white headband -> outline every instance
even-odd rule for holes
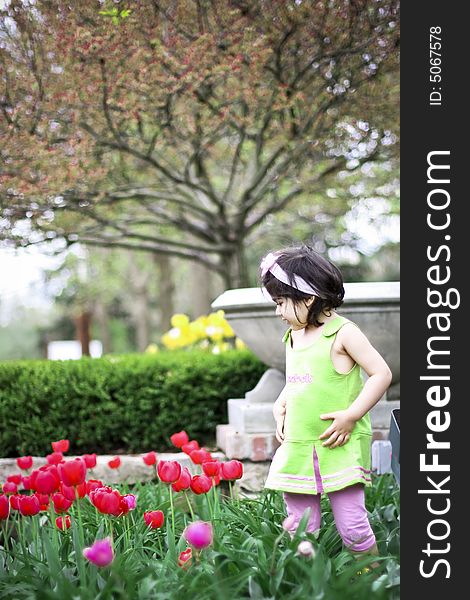
[[[320,295],[318,291],[301,277],[297,275],[293,274],[293,281],[291,284],[288,274],[276,262],[278,257],[273,253],[269,253],[262,261],[260,266],[261,270],[261,275],[264,276],[268,271],[271,272],[274,277],[280,281],[304,293],[314,295],[319,297]]]

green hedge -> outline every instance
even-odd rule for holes
[[[255,385],[267,367],[248,351],[230,351],[217,355],[195,350],[142,355],[111,356],[98,359],[83,358],[77,361],[14,361],[0,363],[0,456],[44,455],[52,451],[50,441],[67,438],[71,443],[70,453],[139,453],[153,449],[161,452],[175,449],[168,439],[172,433],[185,429],[190,437],[206,444],[214,441],[216,424],[227,423],[227,398],[241,398]]]

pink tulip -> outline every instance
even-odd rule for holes
[[[16,494],[17,492],[17,485],[12,482],[8,481],[4,483],[2,487],[4,495],[5,494]]]
[[[90,547],[84,548],[83,553],[84,557],[89,561],[99,567],[104,567],[110,565],[114,558],[113,548],[109,537],[101,540],[96,540],[94,544]]]
[[[122,495],[122,499],[128,507],[128,510],[134,510],[136,507],[136,497],[132,494],[127,494],[123,496]]]
[[[194,548],[199,549],[205,548],[211,544],[213,540],[213,530],[210,522],[196,521],[187,526],[183,532],[183,536]]]

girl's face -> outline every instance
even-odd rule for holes
[[[277,306],[276,311],[276,316],[279,316],[292,327],[293,330],[299,330],[305,328],[307,325],[307,317],[309,308],[314,301],[313,297],[303,302],[296,304],[294,309],[294,304],[291,298],[282,297],[274,298],[274,300]]]

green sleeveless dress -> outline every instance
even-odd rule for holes
[[[317,488],[314,467],[314,450],[316,451],[324,493],[336,491],[356,483],[371,485],[371,439],[372,435],[370,417],[367,412],[356,424],[346,445],[334,448],[324,447],[319,437],[331,424],[332,420],[321,420],[319,415],[345,409],[356,399],[363,386],[360,368],[357,362],[347,374],[340,374],[335,369],[330,356],[331,349],[337,333],[342,326],[352,321],[340,316],[323,325],[323,334],[310,345],[296,350],[291,347],[291,329],[282,337],[286,345],[286,386],[281,394],[287,398],[284,428],[285,438],[273,457],[265,487],[270,489],[307,494],[322,493]]]

